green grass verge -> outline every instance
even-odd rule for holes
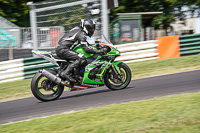
[[[45,133],[135,133],[178,133],[200,133],[200,93],[191,93],[189,94],[183,94],[151,99],[152,100],[146,100],[122,104],[105,106],[103,107],[90,109],[78,112],[67,114],[61,114],[39,119],[34,119],[30,121],[21,122],[7,125],[0,125],[0,132],[5,133],[25,133],[27,132],[36,133],[40,132]]]
[[[133,79],[146,77],[172,73],[178,72],[182,72],[190,70],[195,70],[200,69],[200,55],[195,55],[193,56],[188,56],[176,58],[160,60],[142,61],[144,62],[128,63],[128,64],[131,69],[133,77]],[[0,84],[0,101],[4,101],[23,97],[32,96],[30,89],[30,79],[26,80],[18,81],[13,82],[5,83]]]
[[[24,79],[26,80],[21,80],[17,81],[4,83],[0,84],[0,101],[3,101],[15,99],[19,98],[32,96],[31,89],[30,90],[31,83],[31,79]]]
[[[200,69],[200,53],[199,55],[187,56],[183,56],[183,57],[167,59],[159,60],[144,61],[142,62],[130,63],[128,64],[131,69],[131,70],[133,74],[133,78],[141,78],[146,77],[159,75],[164,74],[174,73],[188,71],[192,70],[196,70]]]

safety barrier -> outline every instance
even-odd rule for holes
[[[121,60],[125,62],[126,63],[142,61],[149,60],[160,59],[171,58],[188,55],[200,53],[200,34],[192,34],[194,35],[174,36],[162,37],[160,41],[159,39],[150,41],[138,42],[125,44],[117,45],[116,46],[121,53],[121,57],[120,55],[116,60]],[[40,69],[54,68],[58,67],[54,65],[45,60],[40,57],[32,57],[28,58],[20,59],[15,60],[0,62],[0,83],[18,80],[26,78],[30,78]],[[176,51],[172,53],[172,49],[168,49],[173,45],[173,48],[175,45],[176,43]],[[161,55],[162,51],[163,53],[167,57],[161,57]],[[163,41],[167,44],[162,44],[162,43],[161,40]],[[166,53],[168,50],[168,56]],[[171,42],[168,40],[171,39]],[[179,43],[180,45],[180,50],[179,47]],[[171,55],[174,54],[174,56]]]
[[[28,78],[32,78],[35,73],[40,69],[57,68],[54,64],[48,63],[48,61],[40,57],[31,57],[29,58],[19,59],[8,61],[0,62],[0,83],[4,83],[6,82],[24,79]],[[155,43],[157,42],[153,40],[154,41],[149,41],[132,43],[126,44],[116,45],[116,46],[121,53],[122,56],[119,57],[115,60],[121,60],[125,62],[125,63],[142,61],[147,60],[151,60],[159,58],[156,56],[158,55],[156,47],[159,46]]]
[[[180,52],[181,56],[196,54],[200,53],[200,34],[193,34],[191,35],[187,35],[179,36],[180,42]]]
[[[0,83],[2,83],[12,81],[23,79],[24,79],[23,67],[24,67],[23,59],[17,59],[15,60],[0,62]]]
[[[179,36],[177,35],[173,36],[168,36],[160,37],[156,38],[158,45],[157,50],[158,48],[158,56],[159,58],[157,59],[164,59],[173,58],[180,57],[180,52],[179,48],[180,50],[179,41]]]
[[[155,43],[158,41],[154,40],[149,41],[139,42],[126,44],[116,45],[116,46],[121,53],[121,56],[116,59],[117,60],[121,60],[125,62],[126,63],[142,61],[155,59],[159,58],[156,56],[158,55],[157,50],[157,46],[159,45]]]
[[[40,57],[29,57],[31,58],[19,59],[8,61],[0,62],[0,83],[4,83],[6,82],[19,80],[28,78],[32,78],[35,73],[38,72],[39,69],[47,69],[54,68],[58,67],[54,65],[45,60]]]
[[[51,63],[50,63],[46,60],[40,57],[31,57],[29,58],[25,58],[24,61],[24,67],[25,65],[24,70],[25,79],[26,78],[32,78],[35,73],[39,71],[37,70],[44,69],[57,68],[57,66]]]

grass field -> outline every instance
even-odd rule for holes
[[[133,79],[146,77],[172,73],[179,72],[187,71],[191,70],[195,70],[200,69],[200,55],[196,55],[192,56],[188,56],[176,58],[160,60],[143,61],[143,62],[130,63],[128,64],[131,69],[133,77],[132,76]],[[30,88],[31,79],[26,79],[28,80],[17,81],[13,82],[5,83],[0,84],[0,101],[4,101],[9,100],[26,97],[32,96],[32,94]]]
[[[197,70],[200,69],[200,53],[199,55],[187,56],[176,58],[167,59],[159,60],[155,60],[139,62],[128,64],[131,69],[131,70],[133,74],[133,78],[140,78],[152,76],[161,75],[165,74],[181,72],[193,70]]]
[[[63,114],[55,115],[50,117],[21,122],[13,124],[5,125],[0,125],[0,132],[3,133],[53,133],[200,133],[200,93],[192,93],[190,94],[183,94],[151,99],[152,100],[146,100],[122,104],[105,106],[100,108],[95,108],[73,113],[67,114]]]

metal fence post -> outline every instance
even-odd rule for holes
[[[31,25],[31,29],[33,44],[34,45],[33,48],[35,50],[37,50],[38,49],[38,45],[37,32],[36,17],[36,12],[32,9],[30,12],[30,17]]]
[[[10,38],[9,42],[8,46],[9,44],[8,48],[9,58],[9,60],[13,60],[13,53],[12,40]]]
[[[109,37],[108,32],[108,11],[107,4],[107,0],[101,0],[102,2],[102,28],[104,36]]]

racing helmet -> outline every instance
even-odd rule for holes
[[[95,28],[96,26],[94,25],[96,25],[94,21],[89,19],[81,19],[80,27],[82,27],[82,28],[89,37],[90,37],[94,34]]]

